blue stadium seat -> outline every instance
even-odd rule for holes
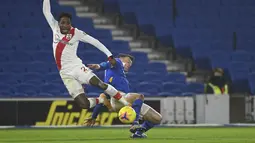
[[[142,73],[146,72],[146,69],[147,63],[144,63],[137,61],[137,58],[136,60],[130,69],[130,72],[138,73]]]
[[[58,96],[51,93],[43,92],[41,92],[36,95],[39,97],[55,97]]]
[[[22,83],[25,83],[31,81],[35,81],[35,80],[39,82],[41,84],[42,84],[44,77],[43,79],[43,74],[42,74],[35,72],[29,72],[27,73],[21,73],[21,79],[20,79]]]
[[[216,68],[220,68],[227,69],[227,68],[229,64],[230,59],[230,55],[231,54],[222,52],[216,51],[218,52],[214,52],[210,54],[209,58],[211,63],[212,69]]]
[[[164,81],[167,82],[172,82],[181,83],[185,83],[186,82],[186,78],[185,75],[184,75],[180,73],[175,72],[177,73],[169,73],[169,74],[165,76]]]
[[[243,62],[233,62],[231,63],[230,64],[228,70],[229,68],[229,70],[232,82],[233,91],[236,92],[247,92],[249,91],[248,84],[248,80],[249,68],[247,63]]]
[[[34,61],[49,62],[51,63],[55,61],[54,58],[53,52],[52,51],[50,52],[36,52],[32,53],[32,57]]]
[[[20,82],[18,76],[16,73],[15,73],[4,72],[0,73],[0,79],[1,79],[0,83],[13,85],[21,83]]]
[[[193,96],[197,94],[198,93],[188,92],[184,92],[180,95],[183,96]]]
[[[249,69],[250,73],[251,73],[255,72],[255,63],[250,63],[249,65]]]
[[[1,64],[3,72],[16,73],[20,73],[27,72],[26,68],[26,64],[17,62],[6,62],[8,63]]]
[[[46,66],[49,64],[42,62],[35,62],[31,63],[27,68],[27,71],[30,72],[35,72],[43,74],[50,72],[50,69]]]
[[[156,72],[152,72],[154,71],[150,72],[146,72],[142,75],[137,77],[137,78],[142,80],[145,81],[153,81],[151,82],[155,81],[160,80],[162,81],[164,79],[165,75],[164,73]]]
[[[20,96],[24,95],[31,96],[35,96],[39,93],[39,89],[37,85],[29,84],[19,84],[14,88],[16,88],[15,93],[16,95]]]
[[[19,51],[20,52],[11,52],[9,55],[9,60],[12,62],[31,62],[32,60],[32,59],[31,55],[27,52],[23,52]]]
[[[254,73],[250,73],[248,77],[249,85],[250,90],[252,95],[255,95],[255,73],[253,72]]]
[[[168,92],[167,92],[161,92],[157,95],[165,97],[172,96],[180,96],[175,94],[174,93]]]
[[[0,91],[6,91],[7,92],[11,90],[11,85],[3,83],[0,83]]]
[[[142,52],[131,52],[128,54],[130,54],[135,57],[136,62],[138,63],[142,63],[146,64],[148,61],[148,57],[146,53]]]
[[[159,85],[147,82],[143,82],[139,83],[140,84],[136,87],[136,91],[140,93],[141,92],[146,92],[150,93],[150,95],[156,96],[161,90],[160,86]]]
[[[185,88],[185,91],[183,92],[188,93],[194,93],[199,94],[204,93],[204,85],[200,83],[188,83]]]
[[[243,51],[236,51],[232,53],[231,54],[231,61],[242,62],[249,62],[253,60],[252,57],[252,56],[249,52]]]
[[[164,63],[156,62],[152,62],[154,63],[150,63],[146,66],[146,70],[148,71],[157,72],[161,72],[159,73],[163,74],[167,72],[167,68],[165,64]]]
[[[40,88],[40,92],[44,93],[47,92],[45,93],[50,93],[56,96],[62,95],[60,94],[66,91],[66,90],[63,84],[59,84],[53,83],[55,84],[48,83],[47,84],[43,84],[39,86]]]
[[[163,83],[163,91],[166,92],[170,92],[176,95],[180,95],[182,92],[185,86],[185,84],[181,83],[168,82],[164,82],[166,83]]]
[[[118,0],[104,0],[103,3],[104,1],[103,5],[104,3],[104,12],[111,13],[115,13],[119,12]]]

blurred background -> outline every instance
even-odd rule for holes
[[[253,96],[255,92],[255,29],[255,0],[249,0],[51,0],[51,10],[56,19],[61,12],[67,12],[73,15],[73,26],[100,40],[115,56],[119,53],[128,53],[134,56],[136,60],[127,76],[131,84],[132,92],[138,92],[144,94],[151,106],[162,112],[161,99],[173,97],[190,98],[189,102],[192,107],[192,115],[194,119],[190,122],[195,123],[196,118],[195,107],[196,103],[193,97],[202,94],[213,94],[219,98],[224,94],[230,95],[229,104],[229,109],[230,122],[253,122]],[[42,110],[46,114],[52,102],[38,104],[44,100],[55,101],[55,99],[65,99],[70,97],[60,78],[53,55],[52,44],[52,32],[42,12],[42,0],[2,0],[0,7],[0,42],[0,94],[1,100],[0,107],[4,110],[18,104],[32,112],[30,107],[44,106]],[[106,60],[106,56],[91,45],[80,42],[78,54],[85,64],[102,62]],[[102,92],[96,88],[86,87],[87,96],[96,97]],[[6,115],[14,120],[15,124],[21,125],[26,124],[35,124],[34,120],[23,123],[15,120],[17,116],[11,115]],[[39,101],[35,105],[28,107],[28,103],[18,103],[19,100]],[[98,76],[103,80],[104,72],[97,72]],[[186,100],[182,100],[181,108],[186,108]],[[3,103],[10,99],[16,103]],[[182,123],[187,123],[183,115]],[[23,109],[15,108],[15,112]],[[40,115],[40,119],[48,114]],[[175,117],[173,123],[177,123]],[[14,123],[10,122],[3,125]]]

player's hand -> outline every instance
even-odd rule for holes
[[[88,118],[84,121],[84,125],[91,127],[94,126],[94,125],[96,121],[97,120],[92,118]]]
[[[110,62],[112,66],[115,66],[117,62],[116,63],[116,59],[112,56],[108,57],[108,59],[109,63]]]
[[[100,69],[100,65],[98,64],[88,64],[87,66],[91,69],[96,69],[96,70]]]

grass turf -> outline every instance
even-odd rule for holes
[[[254,131],[255,133],[255,128],[157,128],[153,129],[147,133],[148,137],[147,139],[130,139],[129,137],[130,133],[129,133],[127,128],[86,128],[70,129],[65,129],[0,129],[0,143],[57,143],[121,143],[178,143],[255,143],[255,138]]]

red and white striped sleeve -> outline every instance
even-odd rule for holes
[[[51,9],[50,0],[43,0],[43,13],[46,19],[52,30],[54,29],[54,28],[58,23],[54,18],[51,12]]]

